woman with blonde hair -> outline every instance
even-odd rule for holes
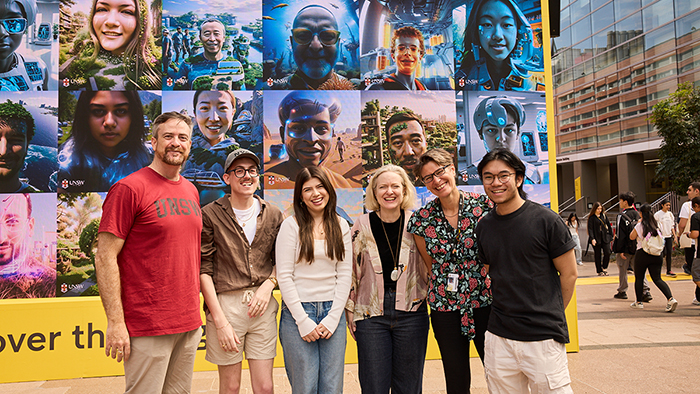
[[[353,277],[350,295],[346,308],[346,316],[349,329],[357,343],[359,380],[363,392],[378,393],[422,393],[422,377],[427,345],[429,322],[426,300],[428,285],[428,270],[417,248],[413,237],[406,229],[411,208],[415,205],[416,191],[404,169],[395,165],[385,165],[377,170],[370,180],[366,191],[365,204],[370,213],[362,215],[355,223],[351,231],[353,242]]]
[[[345,318],[343,311],[348,298],[352,276],[350,225],[336,214],[336,194],[325,172],[318,167],[309,167],[301,170],[296,177],[293,201],[295,215],[286,219],[281,226],[276,243],[276,263],[279,286],[283,302],[280,321],[279,336],[284,354],[285,369],[294,393],[342,393],[346,341]]]
[[[484,337],[490,313],[492,299],[489,279],[485,268],[478,258],[475,230],[478,221],[493,208],[493,202],[484,195],[460,192],[456,184],[456,171],[452,155],[444,149],[437,148],[428,151],[420,157],[414,169],[415,176],[423,182],[431,193],[437,197],[415,212],[409,221],[408,229],[414,236],[418,248],[430,271],[428,301],[431,308],[431,321],[434,334],[440,349],[448,394],[460,394],[470,392],[471,377],[469,365],[470,343],[472,339],[483,364],[484,346]]]

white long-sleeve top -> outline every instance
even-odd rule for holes
[[[345,250],[344,259],[340,261],[334,261],[326,256],[326,240],[315,240],[314,249],[314,261],[311,265],[303,261],[297,264],[296,260],[299,253],[299,227],[294,217],[288,217],[282,224],[276,240],[276,257],[277,277],[282,298],[296,322],[299,332],[302,337],[314,330],[317,325],[306,313],[300,303],[305,302],[318,302],[333,301],[332,307],[328,314],[321,322],[332,334],[337,327],[349,295],[352,276],[352,246],[350,230],[349,226],[345,220],[339,220],[341,228]]]

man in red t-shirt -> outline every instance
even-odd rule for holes
[[[95,262],[99,289],[108,322],[105,353],[118,361],[124,360],[127,393],[190,392],[196,350],[201,338],[201,325],[199,291],[200,250],[202,222],[197,189],[180,175],[179,170],[190,152],[192,125],[190,118],[174,112],[161,114],[154,122],[152,142],[154,153],[153,161],[149,166],[137,171],[113,185],[104,201],[98,239],[98,249]]]

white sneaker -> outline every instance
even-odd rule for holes
[[[678,304],[678,301],[674,298],[670,298],[672,299],[668,300],[665,310],[667,312],[674,312]]]
[[[631,308],[636,309],[643,309],[644,307],[643,303],[639,302],[633,302],[630,306]]]
[[[583,266],[583,262],[577,262],[577,265],[582,266]]]
[[[699,306],[700,306],[700,301],[698,301],[695,297],[692,302],[692,305]]]

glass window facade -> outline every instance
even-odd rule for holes
[[[690,82],[700,86],[700,0],[570,0],[563,8],[571,26],[563,31],[561,37],[554,39],[555,51],[552,61],[555,86],[557,154],[567,154],[657,137],[648,119],[653,106],[674,91],[681,82]]]

